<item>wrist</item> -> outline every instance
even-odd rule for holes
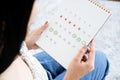
[[[29,51],[31,49],[31,45],[29,44],[27,40],[24,41],[27,48]]]

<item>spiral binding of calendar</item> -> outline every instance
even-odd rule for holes
[[[106,7],[95,0],[87,0],[89,1],[97,6],[107,12],[110,13],[110,10],[106,8]]]

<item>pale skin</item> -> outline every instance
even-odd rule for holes
[[[90,72],[94,69],[95,52],[94,43],[93,39],[90,43],[90,47],[89,48],[86,46],[85,46],[82,48],[81,48],[77,54],[71,62],[69,66],[68,67],[67,71],[65,75],[64,80],[78,80]],[[49,26],[48,22],[45,22],[45,24],[32,32],[31,34],[27,35],[26,39],[25,40],[25,41],[27,45],[28,49],[35,49],[39,48],[35,43],[38,39],[44,30]],[[83,56],[84,56],[87,51],[89,55],[87,56],[89,57],[85,57],[86,59],[87,60],[83,60]]]

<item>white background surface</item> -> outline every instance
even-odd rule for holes
[[[108,75],[106,79],[107,80],[120,80],[120,2],[117,2],[100,0],[100,2],[110,9],[112,14],[109,20],[107,21],[102,29],[95,38],[95,43],[96,49],[103,51],[107,56],[109,60],[110,64],[110,70]]]

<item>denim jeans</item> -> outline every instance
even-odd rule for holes
[[[42,53],[38,53],[33,56],[36,57],[40,63],[41,65],[42,63],[42,65],[46,71],[48,75],[49,80],[63,80],[63,78],[66,72],[66,70],[58,63],[46,53],[44,52],[40,52]],[[99,51],[96,51],[95,58],[95,67],[93,71],[87,74],[79,80],[105,80],[106,75],[108,74],[109,68],[109,64],[108,60],[105,55],[105,54]]]

